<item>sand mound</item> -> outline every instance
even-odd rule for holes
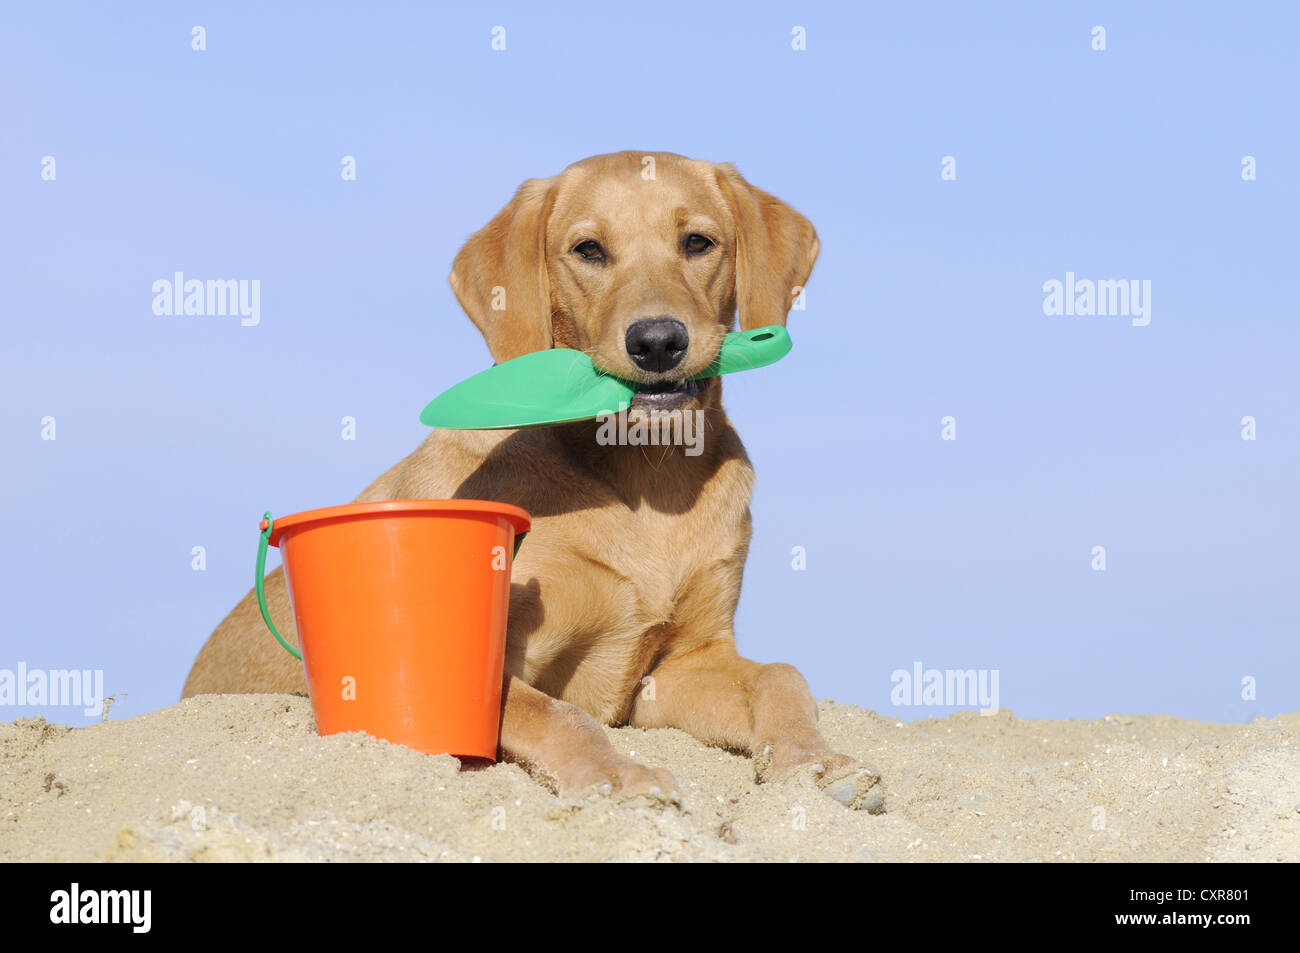
[[[608,729],[617,749],[674,771],[687,798],[684,811],[607,800],[561,801],[512,764],[463,771],[451,756],[428,756],[359,735],[317,737],[307,699],[278,696],[202,696],[147,715],[75,729],[28,718],[0,725],[0,860],[647,860],[753,861],[758,860],[1300,860],[1300,714],[1247,724],[1212,724],[1162,716],[1112,717],[1097,721],[1020,721],[1007,712],[901,724],[852,706],[822,703],[823,730],[834,746],[877,767],[886,779],[888,812],[880,817],[851,812],[822,795],[807,778],[756,786],[750,759],[704,746],[677,730]]]

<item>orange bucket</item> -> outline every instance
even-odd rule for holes
[[[399,500],[329,507],[262,521],[256,578],[257,595],[267,626],[286,649],[302,659],[319,734],[359,731],[422,751],[496,760],[498,750],[505,640],[512,560],[530,525],[529,513],[512,505],[476,500]],[[277,633],[266,609],[263,585],[267,545],[279,546],[302,650],[301,655]]]

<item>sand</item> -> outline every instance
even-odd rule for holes
[[[308,700],[293,696],[202,696],[141,716],[72,729],[32,717],[0,725],[0,860],[205,861],[972,861],[1300,861],[1300,713],[1238,726],[1160,716],[1112,716],[1096,721],[1022,721],[1005,711],[990,718],[971,713],[906,724],[851,706],[821,702],[823,731],[835,746],[879,768],[887,785],[886,814],[853,813],[823,795],[807,777],[756,786],[749,758],[705,746],[676,730],[607,729],[618,750],[674,771],[686,798],[682,809],[595,798],[588,801],[558,799],[513,764],[462,770],[454,757],[425,755],[360,735],[316,736]]]

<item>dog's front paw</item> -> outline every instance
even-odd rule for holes
[[[682,807],[682,799],[676,780],[669,771],[659,768],[651,768],[629,759],[615,756],[582,761],[567,768],[559,779],[558,792],[561,796],[578,798],[611,797],[620,802],[657,807]]]
[[[808,775],[825,794],[849,808],[875,814],[884,812],[884,791],[882,779],[878,773],[848,756],[828,751],[816,751],[795,746],[778,747],[767,743],[754,756],[756,779],[759,783],[784,780],[802,774]]]

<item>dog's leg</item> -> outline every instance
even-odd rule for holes
[[[738,656],[731,640],[717,640],[666,659],[650,672],[650,680],[636,697],[629,724],[640,727],[677,727],[713,745],[748,751],[754,758],[758,781],[778,780],[800,771],[810,771],[827,794],[850,807],[876,813],[883,809],[884,794],[879,775],[850,757],[835,752],[823,738],[817,726],[817,706],[801,674],[788,664],[761,664]]]
[[[566,796],[584,796],[591,793],[612,794],[620,798],[644,796],[655,802],[681,804],[676,782],[668,771],[644,766],[621,755],[612,747],[599,724],[587,713],[571,704],[552,698],[516,677],[507,675],[503,686],[503,712],[500,746],[502,760],[516,762]]]

